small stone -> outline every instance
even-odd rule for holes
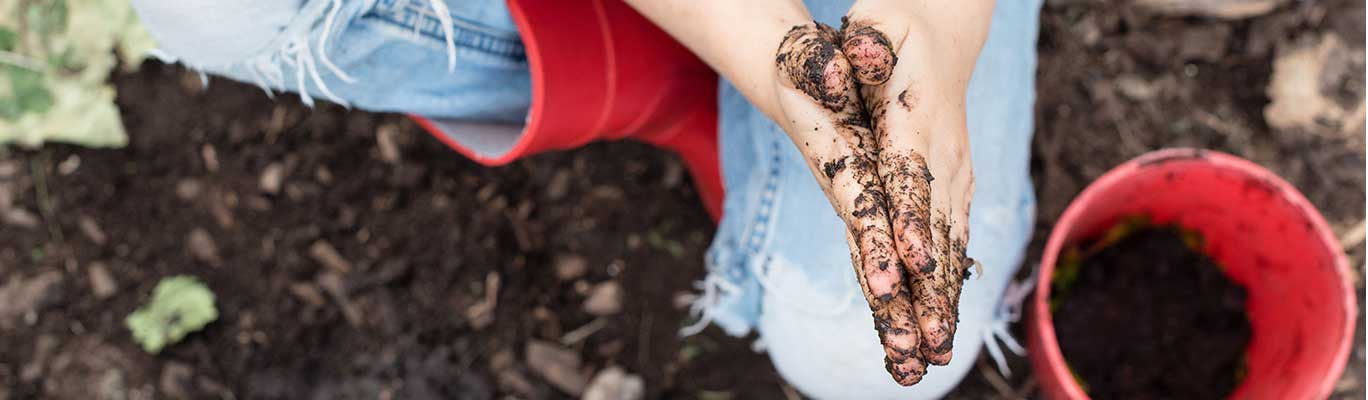
[[[35,228],[40,222],[36,215],[26,210],[19,208],[11,208],[11,209],[3,211],[3,220],[6,224],[26,228]]]
[[[117,284],[105,263],[100,261],[93,261],[87,268],[88,278],[94,294],[97,299],[105,299],[114,295],[117,291]]]
[[[258,183],[261,190],[269,194],[277,194],[281,188],[285,172],[284,167],[279,161],[268,165],[260,174]]]
[[[1124,75],[1117,78],[1114,82],[1119,92],[1132,100],[1141,101],[1145,101],[1152,100],[1158,93],[1156,86],[1152,83],[1134,75]]]
[[[675,293],[672,299],[672,304],[675,309],[680,310],[688,309],[699,297],[699,295],[691,292],[682,291]]]
[[[334,181],[334,177],[330,170],[324,165],[320,165],[314,170],[315,180],[321,184],[325,185],[329,185]]]
[[[557,256],[554,261],[554,267],[557,278],[562,281],[570,281],[581,277],[588,271],[588,262],[584,257],[572,254]]]
[[[187,248],[191,255],[198,260],[209,264],[212,266],[218,266],[223,262],[219,254],[219,250],[213,238],[207,231],[202,228],[196,228],[190,232],[187,238],[186,243]]]
[[[202,190],[202,185],[197,180],[191,179],[183,179],[177,182],[175,189],[177,197],[186,201],[191,201],[198,197]]]
[[[345,259],[340,254],[329,242],[320,239],[316,241],[310,246],[309,253],[312,258],[327,268],[340,273],[345,274],[351,271],[352,265]]]
[[[599,316],[606,316],[619,313],[622,309],[622,290],[620,285],[615,281],[607,281],[596,286],[591,290],[588,299],[584,302],[583,307],[586,312],[592,315]]]
[[[580,371],[581,359],[578,353],[549,342],[534,340],[530,340],[526,345],[525,363],[536,373],[553,386],[565,393],[576,397],[583,393],[588,383],[585,374]]]
[[[644,382],[640,376],[628,373],[615,366],[604,369],[595,376],[584,393],[583,400],[641,400],[644,395]]]
[[[86,215],[80,215],[78,218],[78,225],[82,234],[93,242],[98,245],[104,245],[107,241],[107,236],[98,224],[94,220],[94,219]]]
[[[57,170],[60,175],[69,175],[77,170],[81,164],[81,158],[77,155],[73,154],[58,164]]]

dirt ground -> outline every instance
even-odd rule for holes
[[[120,150],[95,150],[56,145],[0,154],[0,399],[51,398],[562,398],[583,388],[586,379],[612,366],[642,378],[647,398],[796,398],[762,355],[750,351],[751,339],[729,338],[714,328],[681,341],[676,331],[690,320],[681,304],[703,273],[702,256],[714,230],[677,158],[636,143],[602,143],[571,151],[540,155],[500,168],[485,168],[463,159],[399,116],[350,111],[329,104],[310,110],[289,95],[272,102],[255,87],[219,80],[201,89],[196,74],[150,61],[138,73],[115,78],[130,145]],[[1306,194],[1345,242],[1362,292],[1364,256],[1363,3],[1351,1],[1285,2],[1273,13],[1239,21],[1148,15],[1133,7],[1092,0],[1051,0],[1042,14],[1033,172],[1039,200],[1036,236],[1029,260],[1037,260],[1043,239],[1072,196],[1110,167],[1154,148],[1198,146],[1244,156],[1280,174]],[[219,320],[154,357],[135,345],[121,320],[146,299],[159,278],[176,274],[198,275],[218,295]],[[1264,115],[1275,57],[1321,42],[1324,34],[1341,44],[1315,79],[1340,112],[1301,129],[1272,126]],[[1010,357],[1014,376],[1005,380],[983,359],[951,398],[1030,398],[1037,393],[1024,358]],[[1363,320],[1360,316],[1355,349],[1334,398],[1364,398]]]

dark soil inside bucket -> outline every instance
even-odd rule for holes
[[[1223,399],[1233,392],[1243,375],[1245,349],[1251,332],[1244,308],[1246,290],[1226,277],[1214,261],[1186,245],[1184,233],[1175,228],[1147,228],[1135,232],[1086,256],[1063,258],[1054,281],[1056,292],[1051,304],[1058,338],[1065,359],[1091,398],[1162,399],[1186,398]]]

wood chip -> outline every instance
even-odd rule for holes
[[[105,263],[100,261],[93,261],[87,268],[88,279],[93,293],[97,299],[106,299],[114,295],[117,291],[117,284]]]
[[[0,212],[0,216],[6,224],[26,228],[35,228],[40,222],[37,216],[31,212],[20,208],[11,208],[11,209]]]
[[[583,307],[584,311],[592,315],[599,316],[607,316],[619,313],[622,309],[622,287],[615,281],[607,281],[596,286],[591,290],[588,299],[584,302]]]
[[[540,376],[553,386],[565,393],[572,396],[578,396],[582,394],[588,384],[588,379],[584,373],[580,371],[581,359],[578,353],[549,342],[530,340],[526,347],[525,362],[536,374]]]
[[[554,261],[554,269],[557,278],[562,281],[569,281],[577,279],[583,276],[588,270],[588,262],[584,257],[574,254],[566,254],[555,257]]]
[[[500,287],[500,280],[498,274],[492,271],[487,274],[485,282],[483,299],[467,308],[463,313],[473,329],[479,330],[483,329],[493,323],[498,301],[498,294]]]
[[[289,290],[292,295],[313,306],[322,306],[327,302],[317,285],[306,282],[296,282],[289,285]]]
[[[1270,102],[1264,109],[1264,117],[1269,126],[1278,129],[1289,129],[1298,128],[1316,131],[1324,121],[1339,122],[1348,111],[1321,92],[1323,74],[1334,53],[1345,51],[1344,46],[1335,35],[1326,33],[1317,40],[1305,39],[1280,49],[1274,61],[1266,92]]]
[[[78,226],[83,235],[88,239],[98,245],[104,245],[107,241],[107,236],[95,220],[89,216],[85,214],[78,216]]]
[[[206,169],[210,172],[218,172],[220,165],[216,150],[213,145],[206,143],[201,148],[201,155]]]
[[[399,131],[398,127],[392,124],[385,124],[377,128],[376,134],[377,146],[382,160],[393,165],[401,161],[401,154],[396,141]]]
[[[587,388],[582,399],[587,400],[641,400],[644,396],[644,382],[640,376],[627,373],[619,367],[614,366],[604,369],[597,374]]]
[[[211,235],[204,228],[196,228],[188,234],[186,241],[186,247],[190,254],[197,260],[211,265],[216,267],[222,265],[222,260],[220,256],[219,249]]]
[[[338,306],[344,317],[352,327],[357,328],[364,326],[364,320],[359,309],[351,302],[345,288],[345,283],[340,274],[333,272],[325,272],[320,274],[316,278],[316,282],[319,287],[323,288]]]
[[[309,253],[312,258],[328,269],[344,274],[349,273],[352,269],[352,264],[342,257],[335,248],[329,242],[320,239],[316,241],[310,246]]]

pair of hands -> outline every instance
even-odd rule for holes
[[[968,212],[974,186],[964,111],[965,91],[991,16],[992,0],[976,0],[947,4],[885,0],[857,0],[839,30],[813,22],[799,0],[760,0],[743,2],[682,0],[627,0],[631,4],[727,77],[747,98],[783,128],[807,160],[812,172],[845,225],[852,261],[886,353],[885,366],[898,383],[909,386],[920,381],[929,365],[944,365],[950,362],[962,283],[972,262],[964,253],[968,237]]]

